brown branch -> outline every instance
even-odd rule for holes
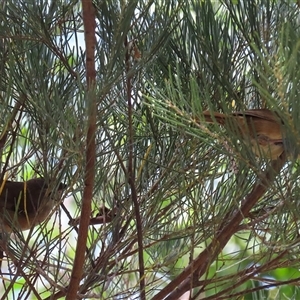
[[[131,83],[132,76],[129,73],[131,67],[130,62],[130,51],[131,53],[130,44],[125,37],[126,56],[125,54],[126,71],[127,75],[126,84],[127,91],[128,113],[128,122],[129,126],[128,130],[129,148],[128,168],[127,173],[128,183],[130,187],[131,193],[131,197],[133,202],[136,222],[137,234],[138,251],[140,286],[140,300],[146,300],[145,287],[145,271],[143,255],[143,229],[141,217],[140,212],[140,208],[135,182],[134,158],[133,154],[134,142],[133,116],[133,111],[131,95],[132,88]]]
[[[95,33],[96,24],[95,19],[95,11],[91,0],[82,0],[83,19],[86,48],[86,66],[87,88],[87,95],[86,100],[88,104],[88,130],[86,140],[86,159],[85,182],[82,204],[78,238],[73,268],[68,292],[66,296],[66,300],[72,300],[77,298],[77,294],[80,282],[82,278],[86,246],[91,210],[91,202],[93,194],[93,190],[95,174],[96,148],[95,138],[96,126],[96,112],[97,110],[95,92],[95,79],[96,75],[95,66],[95,46],[96,42]]]
[[[277,268],[280,263],[280,259],[286,255],[288,251],[286,250],[285,250],[276,257],[267,263],[260,266],[254,265],[253,265],[238,273],[231,276],[230,277],[232,278],[227,278],[226,282],[228,282],[228,280],[232,280],[232,284],[226,288],[213,295],[206,298],[206,300],[220,299],[224,298],[225,300],[227,298],[226,293],[228,292],[230,293],[230,297],[232,297],[232,291],[239,286],[243,284],[252,278],[254,278],[256,275],[271,269]],[[193,295],[193,299],[197,299],[197,295],[199,295],[203,292],[203,288],[209,284],[211,284],[210,280],[209,280],[204,284],[200,282],[199,282],[198,286],[202,285],[203,287],[202,289],[197,292],[197,294]],[[239,292],[241,295],[244,294],[244,290],[243,292]],[[220,296],[225,295],[224,297]]]
[[[234,233],[244,217],[263,195],[267,190],[270,184],[275,178],[275,177],[280,171],[286,161],[286,156],[284,152],[277,160],[271,161],[269,168],[265,171],[258,182],[254,185],[252,192],[241,202],[241,207],[235,210],[231,215],[224,219],[223,223],[220,226],[214,239],[202,253],[192,262],[186,267],[184,271],[165,287],[156,295],[154,296],[152,300],[166,299],[166,300],[177,299],[185,292],[197,285],[198,278],[205,274],[211,263],[215,260],[226,245]]]
[[[9,292],[14,289],[15,285],[16,282],[19,276],[23,276],[22,277],[26,283],[27,283],[30,290],[34,295],[36,300],[37,299],[42,299],[39,294],[34,285],[29,275],[24,271],[26,266],[28,265],[28,261],[30,260],[30,256],[25,260],[27,261],[17,260],[15,257],[14,253],[5,245],[0,245],[1,249],[3,249],[8,257],[9,257],[15,266],[16,267],[16,271],[14,277],[10,279],[10,283],[1,296],[1,300],[4,299],[8,299]],[[24,247],[23,254],[28,248]]]
[[[17,137],[17,133],[16,133],[20,128],[20,121],[22,116],[22,112],[21,109],[24,105],[26,96],[21,94],[20,99],[20,100],[16,103],[14,107],[10,118],[4,130],[1,134],[0,139],[0,149],[1,151],[4,147],[7,139],[8,133],[11,129],[12,135],[12,140],[10,146],[11,146],[9,151],[1,173],[0,180],[2,181],[3,179],[9,163],[10,156],[11,156],[14,149],[14,145],[16,141]],[[14,121],[16,122],[16,126],[15,130],[12,130],[12,125]],[[20,112],[19,116],[17,120],[16,119],[18,112]]]
[[[208,300],[219,299],[219,300],[224,299],[229,299],[227,295],[221,296],[226,292],[230,292],[230,299],[250,293],[261,290],[277,286],[286,285],[292,283],[299,283],[299,278],[300,277],[285,281],[281,281],[264,278],[261,278],[254,275],[264,272],[271,268],[266,268],[264,264],[263,266],[259,267],[254,273],[254,271],[247,275],[248,270],[244,270],[245,275],[235,274],[226,280],[232,280],[233,284],[226,289],[221,291],[216,294],[209,296],[204,299]],[[264,284],[258,287],[237,292],[238,293],[232,293],[233,289],[239,286],[244,283],[251,278],[254,280],[262,282],[272,282],[268,285]],[[276,268],[280,268],[281,265],[275,262],[285,255],[289,251],[284,251],[271,262],[271,266],[274,265],[273,269]],[[198,299],[195,294],[192,299]],[[253,266],[252,269],[254,269],[258,266]],[[237,283],[236,280],[237,278],[239,278]]]

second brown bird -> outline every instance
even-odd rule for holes
[[[231,132],[236,133],[238,138],[243,139],[243,141],[251,146],[252,150],[256,156],[268,158],[273,160],[278,158],[283,152],[285,150],[284,145],[284,137],[282,131],[283,127],[283,123],[276,113],[267,109],[253,109],[251,110],[247,110],[243,112],[235,112],[231,114],[224,114],[216,112],[204,111],[203,113],[205,121],[209,123],[217,123],[222,125],[227,128],[229,128]]]

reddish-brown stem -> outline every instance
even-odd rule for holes
[[[186,267],[183,272],[179,275],[156,295],[154,296],[152,300],[166,299],[166,300],[177,299],[188,290],[197,286],[198,279],[205,273],[212,262],[217,258],[219,254],[226,245],[231,237],[235,233],[237,228],[244,217],[263,195],[267,190],[270,184],[279,172],[286,161],[286,157],[284,152],[281,157],[274,161],[272,161],[269,168],[255,185],[252,191],[241,203],[241,207],[235,210],[232,214],[228,216],[220,226],[215,237],[211,243],[199,256]]]
[[[22,113],[21,109],[25,102],[26,95],[21,95],[20,100],[16,104],[12,112],[11,118],[9,120],[5,129],[1,134],[0,141],[0,151],[3,147],[4,148],[8,134],[8,133],[11,129],[12,133],[12,140],[10,145],[10,149],[7,155],[6,161],[5,161],[0,178],[1,182],[3,179],[6,171],[9,164],[9,161],[13,151],[16,140],[17,134],[17,130],[19,130],[20,126],[21,116],[22,118]],[[16,122],[17,125],[15,130],[12,130],[11,126],[12,126],[13,121],[17,121]],[[20,114],[17,120],[15,120],[17,116],[18,112],[20,112]]]
[[[93,190],[95,173],[96,147],[95,139],[96,125],[96,113],[95,80],[96,71],[95,70],[95,46],[96,42],[95,33],[96,24],[95,19],[95,13],[92,1],[90,0],[82,0],[83,19],[86,48],[86,67],[87,89],[87,93],[86,98],[88,110],[88,128],[86,140],[86,156],[85,179],[80,220],[78,238],[74,262],[69,288],[66,297],[67,300],[71,300],[76,299],[79,285],[82,278],[85,255],[87,237],[91,211],[91,202],[93,194]]]
[[[133,202],[134,209],[136,222],[137,233],[138,253],[139,266],[140,288],[140,300],[146,300],[145,287],[145,271],[143,255],[143,228],[140,213],[140,209],[138,197],[135,184],[134,158],[133,150],[134,146],[134,140],[133,117],[133,112],[131,94],[132,88],[131,83],[132,75],[129,75],[130,71],[130,56],[129,51],[126,52],[125,60],[126,66],[127,75],[126,82],[126,90],[128,106],[128,130],[129,150],[129,154],[127,174],[128,182],[130,187],[131,193],[131,198]],[[127,50],[129,46],[129,44],[126,37],[125,46]]]

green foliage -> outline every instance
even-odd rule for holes
[[[270,162],[255,156],[251,149],[227,128],[204,123],[203,110],[228,113],[238,110],[267,107],[277,112],[287,128],[287,147],[292,156],[257,204],[237,227],[229,242],[216,259],[207,254],[208,267],[191,290],[192,298],[223,299],[284,299],[296,299],[299,293],[295,283],[299,278],[299,209],[298,166],[300,119],[299,92],[299,8],[295,1],[189,1],[94,1],[96,16],[96,83],[97,115],[95,136],[96,144],[96,174],[91,219],[103,216],[103,205],[111,210],[112,220],[90,226],[84,268],[79,293],[85,298],[111,299],[134,299],[139,297],[140,267],[138,251],[142,252],[145,266],[146,296],[150,299],[185,270],[218,236],[222,227],[259,181]],[[64,210],[57,208],[49,222],[27,233],[18,233],[7,241],[7,275],[0,288],[5,296],[23,299],[52,296],[67,290],[73,269],[78,230],[77,223],[68,222],[80,217],[84,185],[89,108],[92,99],[86,91],[86,67],[81,5],[76,1],[10,1],[0,4],[0,73],[0,142],[6,133],[5,145],[1,149],[1,174],[14,179],[26,179],[36,176],[48,177],[68,184]],[[128,170],[132,162],[142,228],[138,227]],[[128,53],[123,44],[134,39],[141,54],[141,61],[127,60]],[[138,249],[137,237],[142,231],[143,249]]]

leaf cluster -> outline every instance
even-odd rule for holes
[[[95,178],[91,219],[103,216],[105,207],[109,209],[111,219],[100,225],[90,224],[86,257],[79,293],[85,297],[104,299],[138,298],[141,266],[138,253],[142,252],[144,261],[145,294],[149,299],[168,286],[177,291],[171,280],[184,273],[184,268],[193,264],[200,255],[206,255],[207,268],[202,275],[190,273],[191,300],[201,296],[234,299],[244,295],[269,294],[264,285],[279,286],[289,281],[275,273],[278,268],[299,268],[298,246],[299,242],[298,163],[294,157],[284,165],[275,179],[266,183],[264,175],[271,162],[255,157],[250,149],[224,128],[199,122],[205,109],[227,113],[238,110],[267,107],[277,112],[288,129],[287,139],[293,148],[294,156],[298,156],[299,108],[299,8],[296,3],[281,1],[185,1],[94,1],[96,20],[95,78],[96,118],[95,139],[96,143]],[[12,178],[27,179],[38,175],[68,183],[64,210],[58,210],[50,221],[26,235],[19,233],[5,244],[8,255],[8,284],[3,281],[4,297],[19,294],[20,298],[55,299],[64,296],[71,277],[78,228],[68,223],[79,218],[84,187],[86,159],[86,140],[91,100],[87,87],[82,8],[78,1],[10,1],[0,4],[0,108],[2,112],[0,123],[1,172]],[[233,229],[225,246],[217,251],[219,234],[256,185],[262,182],[267,187],[260,199]],[[141,60],[134,60],[126,47],[133,40],[141,53]],[[137,246],[142,233],[142,250]],[[294,287],[289,297],[300,292]],[[300,278],[296,270],[293,280]],[[141,216],[141,223],[137,223],[137,215]]]

